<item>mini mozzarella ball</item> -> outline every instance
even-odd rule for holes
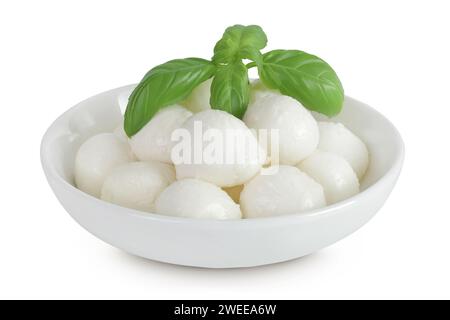
[[[359,191],[359,182],[356,174],[348,162],[342,157],[332,153],[320,151],[316,151],[310,156],[301,162],[297,167],[322,185],[327,203],[332,204],[348,198],[358,193]]]
[[[232,187],[224,188],[222,189],[232,198],[235,203],[239,203],[240,199],[240,193],[242,192],[244,185],[240,185]]]
[[[295,167],[283,165],[282,164],[274,174],[262,175],[258,175],[245,185],[240,197],[240,204],[243,215],[246,218],[267,217],[298,213],[326,206],[326,202],[322,186],[306,174]]]
[[[369,153],[367,148],[363,141],[341,123],[325,122],[319,122],[318,125],[319,126],[320,138],[318,149],[322,151],[325,151],[337,154],[344,158],[351,166],[356,173],[359,179],[363,177],[368,167],[369,161]]]
[[[259,145],[256,138],[241,120],[226,112],[219,110],[210,109],[195,114],[191,117],[183,124],[182,128],[186,129],[192,139],[190,146],[192,151],[190,161],[183,161],[175,164],[177,179],[192,178],[199,179],[213,183],[221,187],[230,187],[242,184],[249,180],[259,172],[266,158],[265,153]],[[194,146],[195,136],[196,129],[201,124],[203,135],[211,129],[216,131],[223,135],[222,141],[227,140],[221,146],[222,157],[214,163],[208,163],[204,157],[209,143],[203,143],[201,150],[202,161],[195,162],[195,157],[194,153],[197,152]],[[227,138],[231,132],[236,136],[233,138]],[[228,162],[228,157],[232,158]]]
[[[74,176],[77,187],[81,190],[96,197],[100,197],[100,192],[104,181],[107,175],[116,167],[120,165],[134,160],[133,154],[128,144],[112,133],[101,133],[90,138],[81,145],[76,155],[74,169]]]
[[[194,113],[196,113],[205,110],[211,109],[210,102],[210,91],[212,79],[208,79],[202,83],[193,90],[189,96],[182,104],[184,106],[189,110]]]
[[[106,178],[101,191],[101,199],[118,205],[138,210],[147,211],[152,211],[155,199],[165,188],[175,180],[175,171],[172,165],[154,161],[148,162],[133,162],[125,164],[115,168]]]
[[[295,165],[308,156],[315,150],[319,141],[319,132],[316,120],[312,116],[310,112],[297,101],[290,97],[275,93],[268,93],[268,94],[257,96],[254,102],[250,104],[244,116],[244,121],[249,128],[268,130],[267,150],[270,156],[272,151],[275,152],[271,142],[272,138],[271,129],[278,130],[279,140],[278,146],[279,150],[279,164]]]
[[[162,108],[139,132],[137,132],[130,140],[130,145],[137,158],[142,161],[153,160],[168,163],[172,163],[171,156],[171,151],[174,143],[171,139],[172,132],[180,127],[186,119],[190,117],[192,113],[183,107],[178,105]]]
[[[175,182],[165,189],[156,200],[155,207],[157,213],[166,215],[189,218],[218,219],[241,219],[241,214],[239,206],[229,197],[227,193],[218,187],[210,183],[204,181],[193,179],[183,179]]]

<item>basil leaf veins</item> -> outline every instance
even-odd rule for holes
[[[313,55],[297,50],[274,50],[264,54],[262,64],[258,71],[262,81],[267,87],[279,90],[282,94],[290,96],[300,102],[309,109],[319,112],[328,116],[333,116],[337,114],[341,111],[344,99],[344,93],[342,85],[338,77],[332,68],[323,60]]]
[[[217,109],[226,111],[239,118],[243,116],[249,103],[250,89],[247,67],[240,61],[221,66],[218,67],[214,78],[211,85],[211,94],[210,103],[213,109]]]
[[[214,64],[207,60],[196,58],[188,58],[169,61],[154,68],[149,71],[135,89],[130,96],[125,114],[125,118],[124,127],[126,134],[130,137],[137,133],[141,128],[147,124],[154,115],[162,108],[174,104],[183,100],[192,92],[194,88],[214,75],[216,68]]]
[[[265,47],[267,43],[267,37],[261,27],[254,25],[246,26],[240,25],[236,25],[226,29],[221,39],[217,43],[214,48],[214,55],[212,59],[215,64],[224,64],[229,63],[243,59],[250,59],[254,60],[258,57],[259,51]]]

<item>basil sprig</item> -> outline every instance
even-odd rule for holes
[[[338,114],[341,110],[344,98],[344,94],[342,85],[338,77],[332,68],[323,60],[313,55],[297,50],[275,50],[263,54],[262,65],[258,70],[261,81],[268,87],[279,90],[282,94],[290,96],[303,104],[306,108],[331,116]]]
[[[267,37],[261,27],[254,25],[246,26],[236,25],[226,29],[221,39],[216,44],[214,48],[214,55],[212,59],[215,64],[226,64],[241,60],[242,59],[248,59],[255,60],[259,54],[259,50],[263,49],[267,44]]]
[[[296,50],[276,50],[261,54],[267,43],[267,37],[261,27],[253,25],[248,26],[236,25],[226,29],[222,37],[215,45],[212,61],[196,58],[179,59],[166,62],[150,70],[141,81],[130,96],[125,114],[124,129],[128,136],[132,136],[145,126],[160,109],[185,100],[198,85],[212,77],[210,104],[212,108],[226,111],[240,118],[244,115],[249,102],[250,90],[248,75],[248,69],[256,66],[261,80],[263,84],[297,100],[309,109],[330,116],[336,115],[341,110],[344,98],[344,92],[340,81],[333,69],[322,59],[304,52]],[[252,61],[246,65],[243,62],[244,58]]]

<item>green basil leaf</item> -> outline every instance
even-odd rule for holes
[[[141,81],[132,93],[129,99],[125,114],[124,127],[126,134],[130,137],[137,133],[141,128],[147,124],[157,111],[164,107],[177,103],[187,98],[194,88],[214,75],[216,68],[214,64],[207,60],[196,58],[188,58],[169,61],[150,70]]]
[[[259,74],[262,81],[267,87],[274,89],[278,89],[282,94],[290,96],[303,104],[307,108],[329,116],[337,115],[342,108],[344,97],[344,93],[342,85],[338,77],[332,68],[323,60],[313,55],[297,50],[274,50],[264,54],[262,64],[259,68]]]
[[[213,62],[217,64],[222,64],[231,63],[237,60],[244,59],[253,59],[256,51],[263,49],[267,43],[267,37],[261,27],[254,25],[246,26],[240,25],[236,25],[226,29],[221,39],[217,43],[214,48]]]
[[[243,117],[249,102],[250,88],[247,70],[246,66],[242,62],[238,61],[230,64],[218,67],[211,85],[211,94],[210,103],[213,109],[219,109],[230,113],[239,118]]]

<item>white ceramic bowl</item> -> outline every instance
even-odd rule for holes
[[[314,211],[270,218],[229,221],[201,220],[178,218],[146,213],[118,206],[95,198],[77,189],[73,182],[73,165],[76,152],[82,142],[93,134],[112,131],[122,119],[119,102],[124,100],[133,86],[127,86],[96,95],[78,104],[59,117],[50,127],[43,138],[41,148],[41,161],[50,186],[63,206],[78,223],[97,237],[114,246],[135,255],[159,261],[182,265],[215,268],[249,267],[274,263],[302,257],[334,243],[355,231],[371,219],[384,203],[393,188],[401,170],[404,154],[404,147],[400,135],[391,123],[375,110],[347,96],[342,113],[333,120],[342,122],[364,140],[370,151],[371,161],[368,171],[362,183],[361,193],[344,201]]]

